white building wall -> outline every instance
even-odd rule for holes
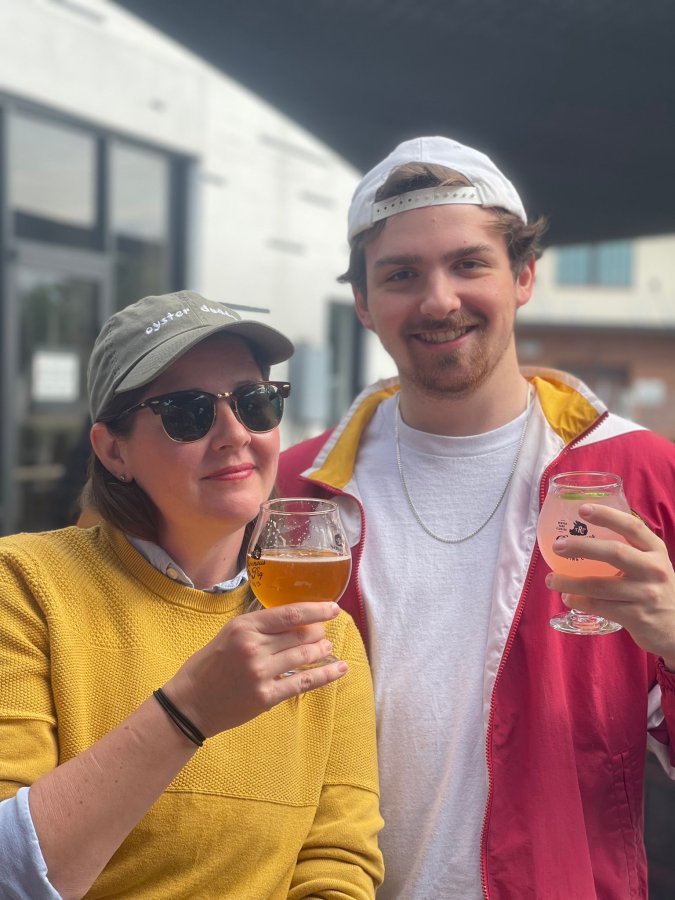
[[[111,129],[187,154],[198,154],[200,137],[203,133],[203,110],[200,98],[204,69],[197,60],[107,0],[0,0],[0,89]]]
[[[329,340],[327,310],[331,300],[352,304],[350,289],[334,280],[347,266],[346,210],[360,173],[316,139],[259,98],[160,33],[107,0],[0,0],[0,92],[76,118],[76,119],[193,158],[188,286],[216,299],[270,308],[264,320],[286,332],[295,341],[326,347]],[[390,360],[374,343],[366,367],[369,374],[389,374]],[[286,428],[287,441],[302,436],[301,430]],[[304,423],[304,431],[316,431],[319,423]],[[288,367],[278,366],[274,374],[284,378]]]
[[[611,325],[642,328],[675,327],[675,234],[633,239],[633,260],[632,283],[629,287],[570,285],[558,285],[556,277],[556,248],[547,249],[537,265],[535,294],[529,304],[521,309],[518,315],[523,322],[546,324]]]

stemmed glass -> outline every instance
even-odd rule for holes
[[[545,561],[555,573],[577,577],[596,576],[610,576],[620,574],[619,570],[607,563],[582,557],[563,557],[554,552],[553,543],[560,534],[626,542],[622,536],[609,529],[586,522],[579,512],[579,507],[586,502],[631,512],[623,490],[622,478],[614,473],[578,471],[559,474],[550,480],[548,491],[539,516],[537,538],[540,550]],[[571,609],[550,620],[551,626],[556,630],[571,634],[592,635],[608,634],[620,630],[622,626],[603,617]]]
[[[247,567],[250,585],[259,602],[266,607],[274,607],[300,601],[338,601],[347,586],[351,570],[351,556],[336,502],[327,500],[300,498],[278,498],[263,502],[247,549]],[[302,668],[313,668],[338,660],[332,655]]]

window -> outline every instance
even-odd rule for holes
[[[101,243],[99,206],[97,192],[99,154],[96,136],[76,127],[25,113],[14,113],[9,118],[8,141],[8,192],[10,209],[14,212],[15,233],[20,237],[82,247],[97,247]]]
[[[559,284],[570,285],[589,285],[626,287],[632,284],[632,241],[614,241],[591,244],[575,245],[558,248],[556,253],[557,265],[557,280]]]
[[[13,109],[8,116],[8,197],[14,235],[20,239],[104,253],[110,248],[114,266],[114,304],[119,308],[145,295],[167,291],[183,280],[183,248],[185,244],[187,162],[177,157],[37,112]]]
[[[336,424],[362,388],[363,338],[365,332],[355,313],[353,304],[336,301],[330,303],[329,314],[330,344],[331,348],[330,397],[329,424]]]
[[[115,248],[116,290],[116,307],[120,308],[138,298],[170,289],[169,240],[170,205],[170,164],[168,158],[159,153],[115,141],[111,147],[111,214]]]

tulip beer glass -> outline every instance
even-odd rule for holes
[[[625,542],[623,537],[609,529],[585,522],[578,510],[585,502],[631,512],[624,494],[622,480],[617,474],[597,472],[568,472],[553,477],[550,481],[547,495],[540,513],[537,532],[538,545],[545,561],[555,573],[577,577],[596,576],[611,576],[620,574],[616,568],[604,562],[580,557],[567,558],[554,553],[553,544],[558,536],[568,535]],[[550,620],[551,627],[566,633],[589,635],[608,634],[619,630],[621,626],[600,616],[588,614],[572,609]]]
[[[247,551],[247,567],[251,589],[264,607],[274,607],[300,601],[338,601],[348,584],[351,568],[351,556],[337,506],[333,501],[304,498],[279,498],[263,502]],[[335,661],[334,656],[319,661],[314,667]]]

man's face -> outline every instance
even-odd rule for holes
[[[502,375],[511,377],[517,369],[513,332],[516,310],[530,299],[534,278],[534,259],[516,277],[512,272],[504,238],[491,227],[494,218],[489,211],[471,205],[446,205],[413,210],[390,217],[381,233],[365,249],[367,288],[367,299],[355,289],[357,312],[364,326],[375,332],[397,365],[403,387],[410,384],[427,395],[465,396],[489,380],[498,387]]]

